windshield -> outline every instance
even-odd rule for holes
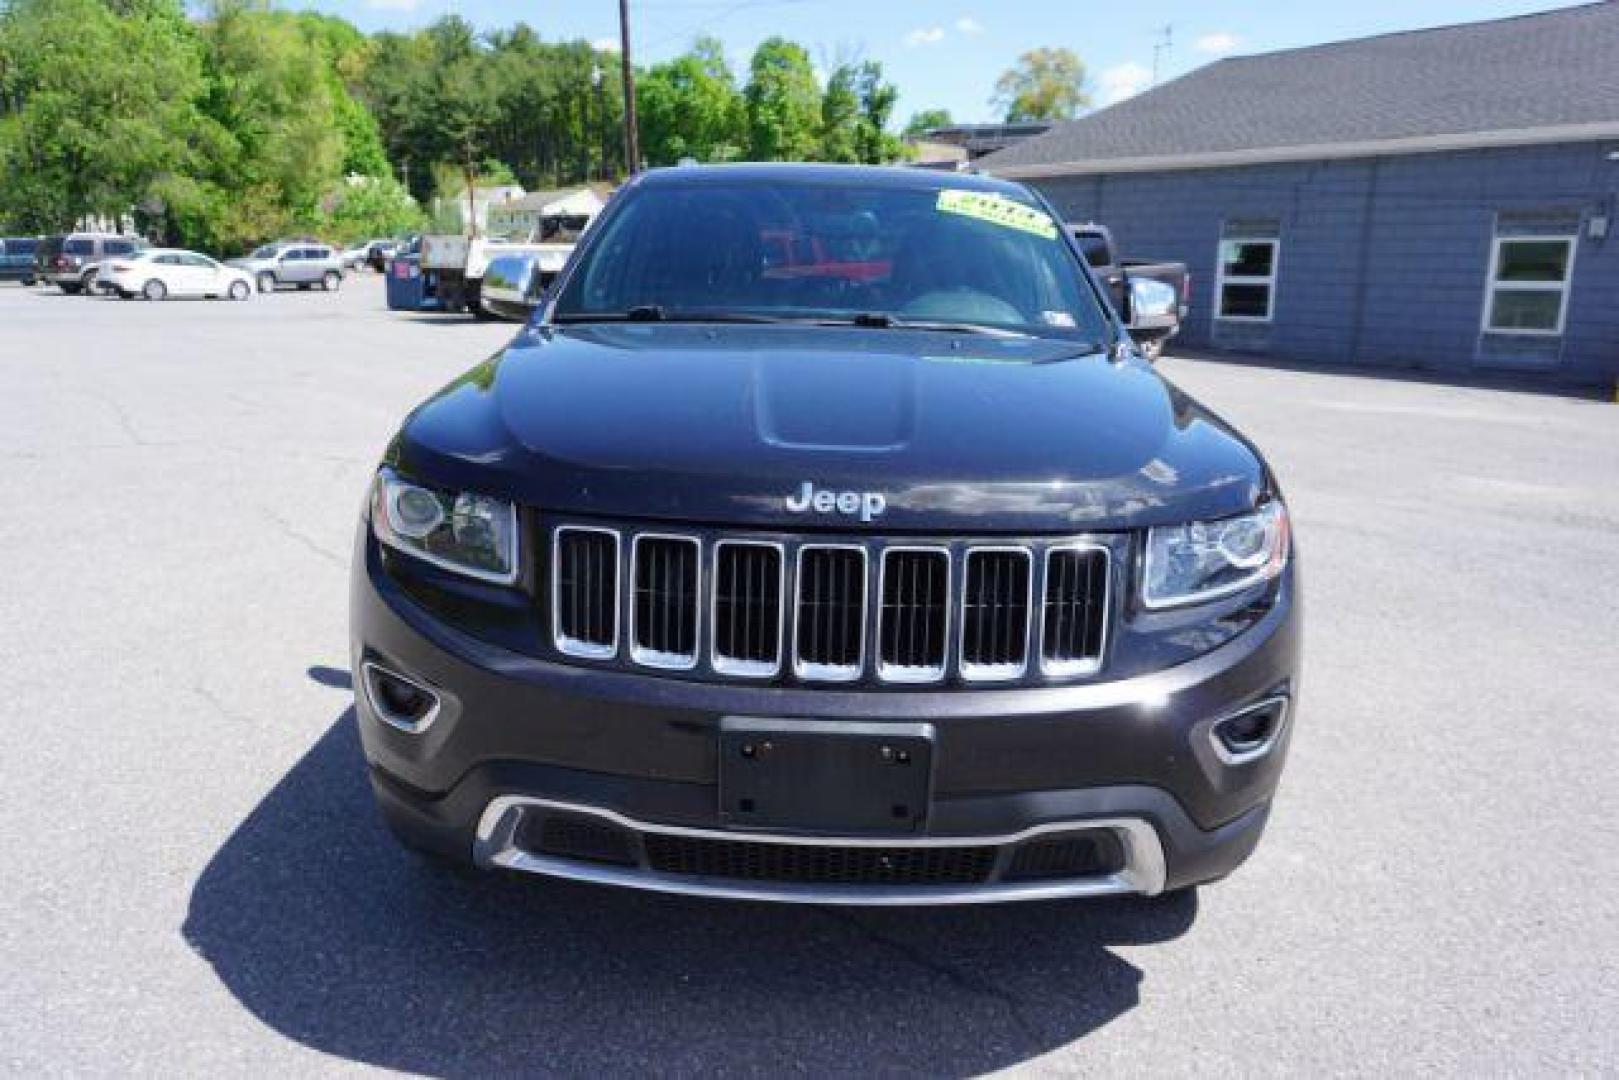
[[[633,317],[670,318],[712,316],[851,321],[874,326],[920,323],[963,325],[1098,342],[1108,337],[1104,315],[1081,281],[1081,271],[1053,221],[1038,206],[997,193],[958,188],[924,189],[883,184],[737,181],[733,183],[653,184],[632,191],[571,274],[552,315],[558,322]]]
[[[254,250],[249,257],[256,260],[265,260],[274,258],[277,252],[277,248],[273,245],[267,245]]]

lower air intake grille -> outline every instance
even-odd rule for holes
[[[518,846],[532,853],[588,861],[634,866],[636,862],[629,833],[619,827],[580,815],[565,813],[526,814],[516,837]]]
[[[1089,877],[1118,872],[1124,865],[1124,851],[1119,839],[1113,832],[1105,830],[1089,830],[1081,832],[1064,833],[1027,842],[1017,849],[1004,876],[1007,881]]]
[[[920,549],[892,548],[883,552],[879,660],[882,677],[890,681],[935,681],[944,675],[949,615],[950,558],[946,549]]]
[[[972,884],[987,881],[994,866],[997,848],[987,846],[965,847],[901,847],[829,846],[731,841],[648,833],[642,837],[651,869],[666,873],[755,881],[813,884],[897,885]]]
[[[712,645],[715,668],[722,673],[760,677],[772,676],[779,670],[782,623],[782,549],[772,544],[721,541],[716,547],[714,560]]]
[[[865,550],[856,547],[806,546],[800,549],[798,572],[798,611],[796,629],[796,669],[801,678],[848,680],[858,678],[863,664],[865,617]]]
[[[1108,552],[1100,547],[1048,548],[1043,613],[1042,664],[1048,674],[1073,674],[1095,669],[1100,663],[1104,639],[1108,592]]]
[[[693,667],[696,663],[699,589],[699,545],[695,539],[648,534],[637,537],[634,543],[633,568],[634,603],[632,611],[632,654],[636,662],[650,666],[676,669]]]
[[[969,551],[966,558],[961,643],[961,670],[964,678],[979,680],[1013,679],[1021,675],[1026,668],[1032,556],[1026,548],[982,548]]]
[[[555,536],[553,586],[553,626],[557,646],[563,653],[593,658],[611,657],[617,652],[618,538],[616,533],[600,529],[567,527],[558,530]]]

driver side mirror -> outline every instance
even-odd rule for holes
[[[1177,317],[1177,298],[1175,290],[1167,284],[1147,278],[1130,278],[1124,291],[1126,310],[1121,313],[1130,328],[1161,328],[1174,322]]]

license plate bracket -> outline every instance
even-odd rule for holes
[[[814,834],[912,834],[925,824],[931,793],[934,729],[927,723],[885,724],[863,722],[724,717],[719,732],[720,819],[729,827]]]

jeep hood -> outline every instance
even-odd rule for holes
[[[1117,362],[1070,342],[886,329],[638,324],[527,328],[501,353],[448,386],[413,412],[388,452],[390,464],[425,483],[512,497],[545,512],[791,529],[1025,533],[1116,529],[1230,515],[1252,507],[1269,481],[1263,462],[1247,441],[1139,361]],[[822,491],[880,493],[886,508],[874,522],[862,523],[858,515],[787,509],[806,481]]]

